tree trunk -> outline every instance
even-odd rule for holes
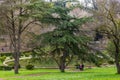
[[[20,52],[20,48],[18,47],[20,43],[17,43],[17,46],[14,50],[14,54],[13,52],[14,58],[14,73],[17,74],[19,73],[19,62]]]
[[[15,38],[14,41],[14,47],[13,45],[14,49],[14,54],[13,52],[14,60],[14,72],[15,74],[19,74],[19,64],[20,52],[20,45],[21,47],[20,43],[21,37],[20,39],[20,34],[18,34],[18,38]]]
[[[19,58],[20,58],[20,49],[21,49],[21,44],[20,43],[21,43],[21,30],[23,26],[22,26],[22,20],[21,19],[19,19],[19,26],[18,26],[18,32],[17,35],[15,37],[16,38],[15,40],[16,40],[16,44],[15,44],[16,46],[15,46],[16,48],[15,49],[16,49],[16,52],[15,52],[15,66],[14,66],[14,72],[15,72],[15,74],[19,74],[19,65],[21,65],[19,64]],[[22,15],[22,8],[20,7],[20,9],[19,9],[19,16],[21,16]],[[20,1],[22,5],[22,0]],[[17,36],[17,37],[16,37]]]
[[[120,74],[120,69],[119,56],[120,51],[119,48],[119,40],[115,41],[114,40],[115,50],[115,62],[117,70],[117,74]]]
[[[14,73],[17,74],[19,73],[19,52],[15,52],[14,55],[15,55],[14,60]]]
[[[118,61],[114,62],[116,63],[117,73],[118,74],[120,74],[120,65]]]
[[[59,68],[61,72],[65,72],[65,62],[62,62],[59,67]]]
[[[117,74],[120,74],[120,69],[119,56],[119,51],[118,50],[120,49],[116,49],[115,58],[115,62],[117,70]]]
[[[65,70],[66,64],[65,66],[66,60],[66,53],[63,53],[63,55],[60,59],[60,63],[59,68],[61,72],[65,72]]]

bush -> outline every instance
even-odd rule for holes
[[[12,67],[6,66],[4,66],[4,70],[12,70]]]
[[[0,56],[8,56],[6,57],[12,56],[12,53],[1,53]]]
[[[4,66],[0,66],[0,70],[4,70]]]
[[[102,63],[103,62],[97,62],[94,64],[98,67],[101,67]]]
[[[6,56],[1,56],[3,57],[0,57],[1,62],[3,62],[6,58]]]
[[[111,60],[107,62],[112,65],[113,63],[114,65],[114,61]]]
[[[26,69],[29,70],[33,70],[34,69],[34,65],[28,64],[30,65],[26,65]]]
[[[75,65],[76,69],[79,69],[80,64],[77,64]]]
[[[6,66],[0,66],[0,70],[6,70],[4,71],[8,70],[12,70],[12,67]]]

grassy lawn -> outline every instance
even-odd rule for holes
[[[4,80],[120,80],[120,75],[115,74],[116,72],[115,68],[114,67],[110,68],[111,67],[107,67],[105,68],[97,68],[89,69],[85,69],[85,71],[73,70],[74,69],[68,70],[66,70],[66,73],[60,73],[59,70],[55,69],[38,69],[30,71],[28,70],[20,70],[20,74],[16,75],[14,75],[13,71],[0,71],[0,78],[2,78]]]

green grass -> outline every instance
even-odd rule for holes
[[[20,70],[20,74],[16,75],[14,75],[13,71],[0,71],[1,75],[0,73],[0,78],[7,80],[120,80],[120,75],[117,75],[116,73],[116,69],[114,67],[110,68],[111,67],[108,67],[104,68],[99,68],[87,69],[84,71],[75,70],[71,69],[72,70],[66,70],[66,72],[64,73],[60,73],[59,70],[55,69],[38,69],[30,71],[28,70]]]
[[[2,62],[0,60],[0,65],[2,65]]]

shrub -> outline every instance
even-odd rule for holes
[[[2,63],[6,58],[6,56],[1,56],[0,59]]]
[[[4,66],[4,70],[12,70],[12,67],[6,66]]]
[[[77,64],[75,65],[76,69],[79,69],[80,64]]]
[[[0,70],[6,70],[4,71],[8,70],[12,70],[12,67],[6,66],[0,66]]]
[[[30,64],[28,65],[26,65],[26,69],[29,70],[33,70],[34,69],[34,65]]]
[[[12,55],[12,53],[1,53],[0,56],[8,56],[8,57]]]
[[[0,66],[0,70],[4,70],[4,66]]]
[[[107,62],[110,64],[114,64],[114,61],[111,60]]]
[[[102,63],[103,62],[97,62],[94,64],[98,67],[101,67]]]

